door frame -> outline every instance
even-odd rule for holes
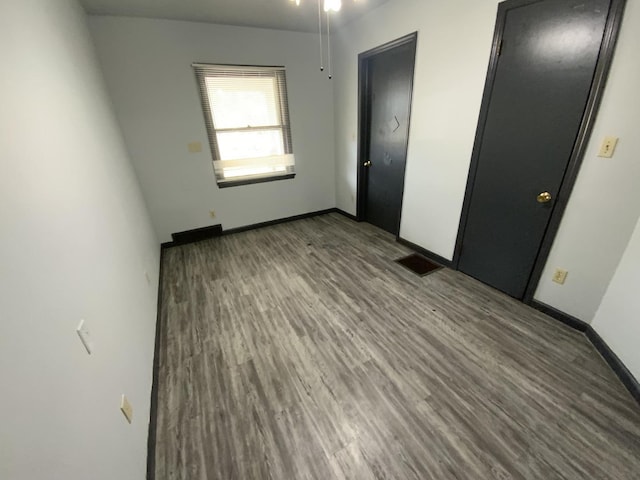
[[[595,122],[597,112],[601,102],[622,20],[626,0],[611,0],[600,50],[592,83],[576,140],[574,144],[568,164],[552,209],[552,213],[533,267],[522,301],[527,304],[531,304],[545,266],[582,163]],[[467,224],[474,185],[479,164],[480,151],[496,74],[500,49],[502,42],[507,12],[512,9],[548,0],[506,0],[499,4],[488,69],[474,143],[463,205],[453,258],[453,267],[458,270],[461,256],[463,239]]]
[[[367,100],[370,88],[369,81],[369,61],[375,56],[401,46],[413,43],[415,53],[417,49],[417,43],[418,33],[417,31],[364,52],[358,54],[358,136],[357,159],[358,164],[357,175],[356,220],[360,222],[365,221],[366,211],[366,202],[368,191],[366,167],[363,166],[369,156],[370,132],[367,127],[370,123],[370,110]],[[407,138],[404,151],[408,152],[408,145],[410,132],[414,82],[415,76],[415,64],[417,55],[414,53],[414,69],[410,84],[409,106]],[[406,173],[406,164],[407,160],[405,157],[405,170],[402,183],[402,194],[397,229],[399,235],[402,211],[402,206]]]

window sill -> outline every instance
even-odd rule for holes
[[[222,182],[218,182],[217,184],[219,188],[224,188],[262,183],[295,178],[296,174],[292,173],[293,174],[280,175],[276,176],[260,177],[233,181],[233,180]]]

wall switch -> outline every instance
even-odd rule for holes
[[[212,219],[216,217],[216,213],[215,210],[211,210],[210,209],[209,214]]]
[[[132,405],[131,405],[126,396],[126,395],[123,394],[121,398],[121,402],[120,409],[128,422],[130,424],[132,423],[133,411]]]
[[[612,158],[618,141],[618,137],[608,136],[603,139],[600,150],[597,156],[605,158]]]
[[[198,153],[202,152],[202,146],[201,142],[192,142],[188,144],[188,149],[189,153]]]
[[[554,282],[562,285],[565,283],[567,275],[568,275],[568,271],[558,268],[557,268],[554,273],[552,280]]]
[[[93,343],[91,339],[89,331],[85,323],[85,319],[82,319],[79,324],[76,331],[86,350],[88,354],[91,354],[93,349]]]

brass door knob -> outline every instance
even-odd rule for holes
[[[365,167],[370,167],[372,163],[370,162],[372,161],[366,161],[364,164]]]
[[[552,199],[552,195],[548,192],[541,192],[537,197],[537,202],[540,203],[547,203],[551,201]]]

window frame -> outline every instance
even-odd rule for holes
[[[195,63],[191,65],[194,69],[207,131],[214,167],[214,174],[217,186],[223,188],[282,180],[291,179],[296,176],[294,159],[290,171],[283,173],[257,174],[253,177],[245,176],[237,180],[220,178],[215,167],[215,162],[223,162],[220,153],[217,133],[236,132],[267,131],[281,130],[284,155],[293,155],[293,145],[291,131],[286,80],[286,71],[284,66],[262,66]],[[210,104],[206,80],[211,77],[233,77],[233,71],[238,71],[239,77],[274,78],[274,95],[278,108],[280,124],[265,126],[215,129],[214,113]],[[249,157],[259,159],[264,157]]]

